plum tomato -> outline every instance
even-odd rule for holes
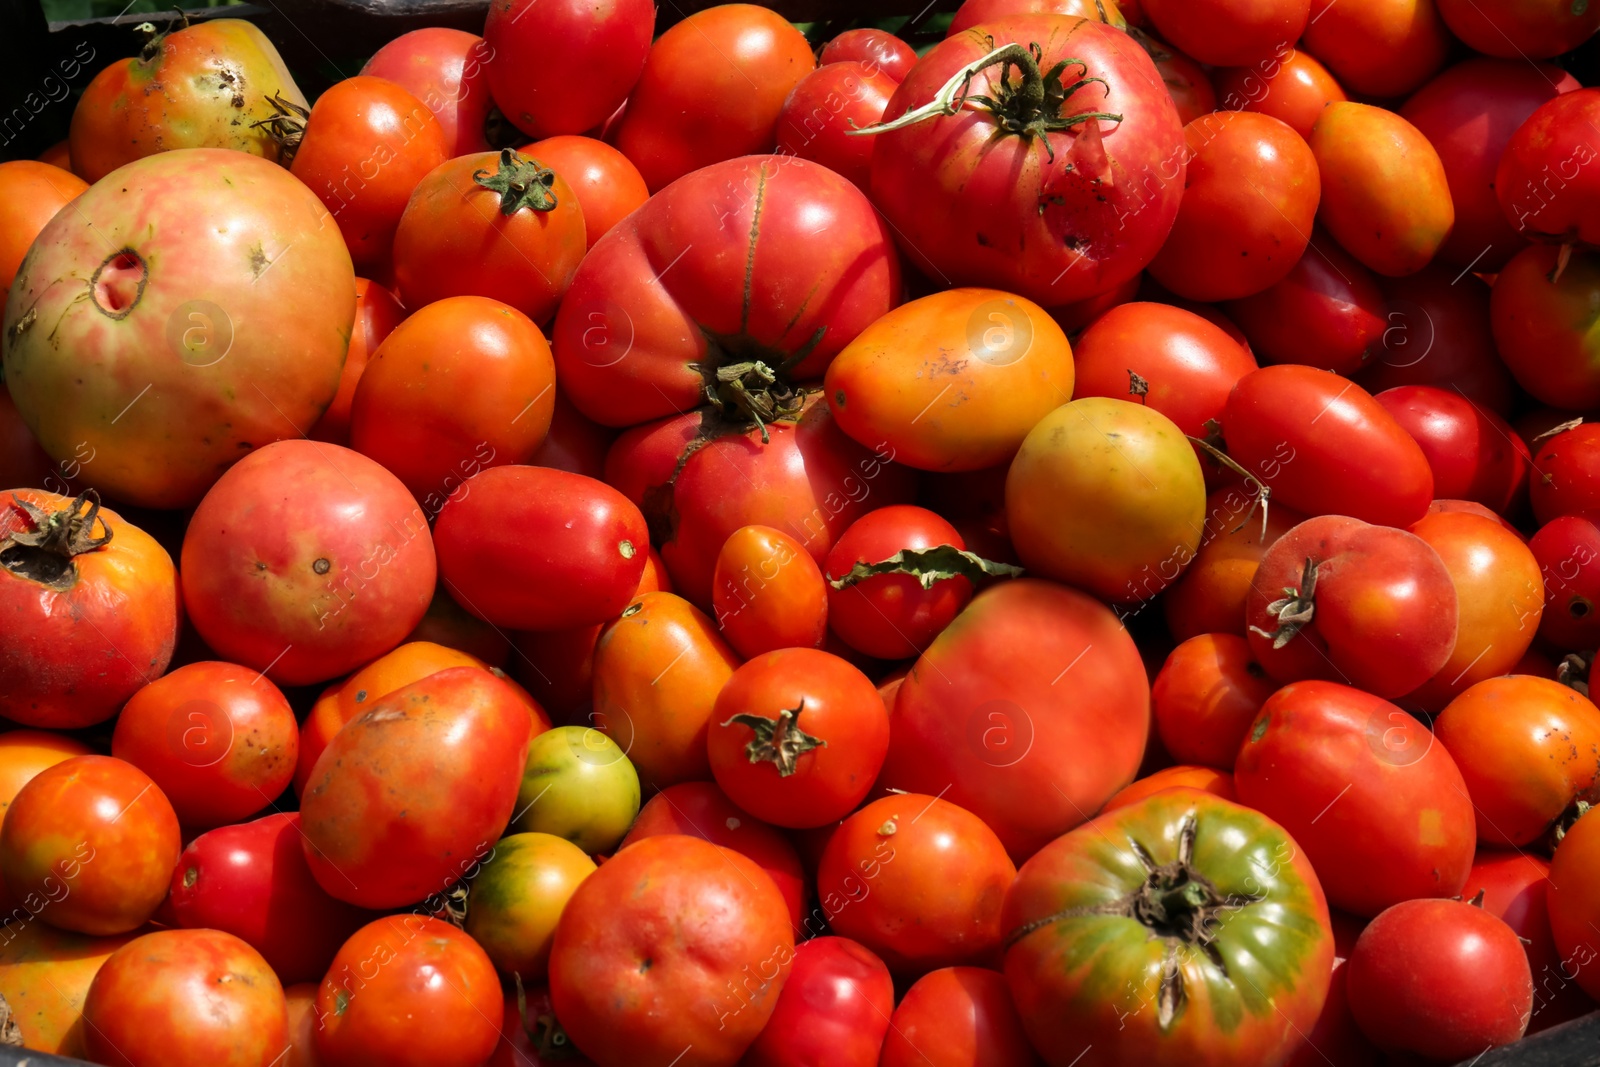
[[[614,147],[594,138],[574,135],[556,135],[530,144],[519,150],[522,155],[537,159],[564,178],[578,199],[583,212],[588,247],[592,247],[619,222],[650,197],[642,176],[632,162]]]
[[[715,617],[724,639],[742,656],[752,657],[781,648],[814,648],[821,645],[828,628],[829,591],[820,568],[802,544],[780,530],[761,525],[749,525],[733,532],[719,550],[713,575],[712,604]]]
[[[1480,408],[1459,392],[1431,385],[1407,385],[1385,390],[1374,397],[1421,446],[1433,473],[1435,498],[1475,501],[1498,513],[1507,513],[1527,486],[1530,454],[1526,446],[1501,416]]]
[[[1151,697],[1156,729],[1164,747],[1179,763],[1193,763],[1231,771],[1241,745],[1262,704],[1278,687],[1255,660],[1247,641],[1234,633],[1209,633],[1192,637],[1179,644],[1168,656],[1152,686]]]
[[[1600,324],[1592,310],[1600,300],[1600,252],[1577,250],[1562,268],[1562,250],[1552,245],[1536,245],[1522,250],[1499,272],[1491,292],[1489,307],[1493,336],[1499,355],[1517,383],[1538,402],[1566,411],[1588,411],[1600,405]]]
[[[1548,437],[1542,442],[1532,462],[1537,475],[1529,481],[1529,498],[1536,521],[1542,525],[1566,516],[1581,515],[1600,511],[1600,423],[1582,423]]]
[[[512,830],[561,838],[589,855],[610,852],[627,832],[640,810],[640,788],[638,774],[624,752],[609,736],[589,727],[571,725],[558,727],[535,737],[531,742],[511,824]]]
[[[1564,652],[1586,651],[1600,645],[1600,526],[1591,515],[1570,515],[1555,519],[1541,527],[1529,541],[1529,547],[1538,563],[1544,581],[1545,601],[1538,628],[1538,637]]]
[[[579,884],[597,868],[593,860],[573,843],[547,833],[517,833],[502,837],[473,879],[467,901],[463,930],[479,944],[502,975],[515,975],[523,982],[544,982],[551,943],[560,913]]]
[[[1495,191],[1507,219],[1518,233],[1537,241],[1594,245],[1600,242],[1600,181],[1595,175],[1596,149],[1592,141],[1595,122],[1600,116],[1600,89],[1584,88],[1557,95],[1540,105],[1512,134],[1499,161],[1495,175]]]
[[[487,62],[490,52],[483,38],[463,30],[436,26],[409,31],[379,48],[361,69],[360,74],[387,79],[406,89],[432,111],[445,135],[446,158],[487,151],[486,126],[493,103],[487,81]]]
[[[1591,999],[1600,1000],[1600,936],[1595,932],[1600,926],[1600,827],[1600,815],[1592,810],[1577,820],[1557,845],[1550,869],[1547,899],[1550,923],[1563,974],[1573,978]]]
[[[1312,0],[1307,28],[1298,44],[1328,67],[1347,91],[1361,96],[1385,98],[1402,97],[1419,87],[1445,64],[1453,39],[1432,0]]]
[[[865,128],[879,122],[900,81],[867,62],[852,61],[826,64],[806,75],[787,96],[776,127],[776,151],[819,163],[848,179],[865,193],[869,187],[873,144],[870,138],[851,136],[851,131]]]
[[[1225,304],[1225,309],[1248,338],[1250,350],[1261,362],[1301,364],[1348,375],[1364,368],[1377,354],[1386,335],[1386,304],[1374,275],[1321,232],[1314,234],[1307,249],[1282,280],[1260,292]]]
[[[975,1067],[980,1064],[992,1067],[1041,1067],[1043,1062],[1030,1044],[1003,975],[983,967],[952,967],[929,971],[910,986],[895,1009],[883,1046],[879,1067]]]
[[[1214,77],[1219,107],[1224,110],[1242,110],[1268,115],[1287,124],[1304,138],[1309,139],[1312,128],[1327,104],[1347,99],[1345,92],[1333,75],[1309,52],[1290,48],[1273,58],[1248,66],[1232,67],[1216,71]]]
[[[867,64],[898,82],[902,81],[919,57],[914,49],[898,37],[881,29],[871,28],[860,28],[843,31],[825,43],[818,56],[819,65],[853,61]]]
[[[823,1063],[840,1067],[876,1067],[894,1008],[894,987],[888,968],[870,950],[846,937],[822,936],[797,944],[788,979],[779,995],[772,1016],[740,1062],[745,1067],[803,1067]]]

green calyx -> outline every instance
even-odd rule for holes
[[[1270,603],[1267,610],[1278,622],[1277,628],[1271,632],[1252,625],[1250,631],[1259,635],[1271,639],[1275,650],[1282,648],[1307,625],[1313,620],[1315,611],[1314,596],[1318,573],[1318,563],[1308,556],[1299,587],[1283,587],[1284,597]]]
[[[826,745],[827,741],[805,733],[797,726],[796,721],[804,706],[803,700],[796,708],[780,710],[776,719],[752,713],[737,713],[721,725],[725,728],[736,723],[750,727],[755,735],[746,746],[747,757],[750,763],[771,762],[775,764],[781,777],[788,777],[795,772],[798,758],[807,752]]]
[[[524,207],[539,211],[553,210],[557,205],[557,199],[553,191],[554,172],[533,159],[522,156],[511,148],[501,149],[497,170],[492,173],[484,168],[474,172],[473,179],[476,184],[500,194],[500,212],[508,217]]]
[[[945,544],[926,549],[905,549],[885,560],[871,564],[858,562],[845,574],[828,582],[833,589],[842,590],[874,576],[886,574],[906,574],[916,577],[923,589],[929,589],[939,581],[964,576],[975,583],[983,577],[1011,578],[1021,576],[1025,571],[1020,567],[985,559],[973,553]]]

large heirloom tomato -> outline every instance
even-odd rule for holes
[[[18,489],[0,503],[0,612],[6,636],[0,647],[0,715],[24,725],[67,730],[109,719],[146,681],[162,674],[170,663],[179,633],[179,587],[170,556],[152,537],[100,506],[92,490],[72,501],[43,491]]]
[[[935,45],[912,69],[884,113],[890,129],[877,135],[870,182],[874,200],[888,217],[912,262],[940,282],[999,286],[1051,307],[1097,295],[1127,281],[1154,258],[1176,217],[1184,183],[1185,143],[1177,109],[1147,52],[1127,34],[1095,21],[1048,15],[1016,15],[975,27]]]
[[[978,595],[921,656],[896,694],[888,758],[880,782],[887,786],[944,797],[979,816],[997,833],[1013,858],[1021,860],[1081,822],[1134,777],[1143,754],[1150,721],[1147,675],[1134,642],[1111,609],[1084,593],[1046,581],[1023,578],[996,585]]]
[[[335,397],[355,315],[355,274],[339,230],[315,194],[280,166],[238,151],[197,149],[157,154],[129,165],[76,199],[73,211],[58,214],[39,236],[12,286],[4,328],[4,378],[21,415],[53,459],[95,457],[82,464],[82,479],[120,500],[152,508],[191,506],[227,468],[252,448],[307,432]]]
[[[1254,810],[1185,788],[1106,814],[1060,838],[1027,861],[1007,895],[1002,918],[1007,947],[1003,969],[1027,1034],[1053,1066],[1131,1064],[1224,1066],[1280,1064],[1303,1041],[1323,1008],[1335,952],[1326,899],[1308,860],[1285,829]]]
[[[770,420],[791,399],[783,387],[785,380],[817,377],[837,353],[900,300],[900,266],[888,228],[859,189],[824,167],[789,156],[750,156],[708,166],[673,183],[610,231],[583,260],[556,318],[552,340],[562,392],[583,414],[605,425],[626,426],[699,406],[709,400]]]

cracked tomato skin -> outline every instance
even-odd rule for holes
[[[163,674],[171,660],[179,632],[180,608],[177,575],[169,554],[154,539],[107,508],[99,508],[86,534],[95,540],[110,533],[111,541],[74,556],[65,588],[18,574],[16,561],[0,564],[0,625],[7,637],[0,645],[0,715],[18,724],[49,729],[74,729],[108,720],[149,679]],[[0,506],[0,549],[15,550],[14,535],[37,529],[19,501],[56,516],[75,508],[71,499],[40,490],[18,489],[4,494]]]
[[[742,157],[706,167],[673,182],[605,235],[584,259],[557,314],[552,340],[562,391],[584,415],[606,426],[628,426],[704,404],[704,377],[692,364],[723,365],[758,359],[772,368],[805,353],[788,373],[796,380],[819,377],[835,354],[900,301],[900,267],[890,231],[862,192],[835,172],[794,156]]]
[[[1058,839],[1024,864],[1006,897],[1001,923],[1009,944],[1003,968],[1026,1032],[1054,1067],[1124,1064],[1279,1065],[1302,1043],[1319,1016],[1331,979],[1335,947],[1326,899],[1312,866],[1288,831],[1258,812],[1196,790],[1178,788],[1103,815]],[[1214,913],[1209,944],[1161,933],[1123,911],[1123,901],[1148,887],[1155,896],[1162,867],[1183,862],[1183,841],[1192,833],[1190,865],[1228,905]],[[1164,1000],[1174,972],[1183,991],[1173,1008]],[[1078,909],[1104,909],[1099,913],[1062,915]]]
[[[918,62],[889,103],[884,118],[892,120],[932,100],[942,86],[996,47],[1013,44],[1042,46],[1044,68],[1067,59],[1085,64],[1087,75],[1107,80],[1079,87],[1067,100],[1062,113],[1109,112],[1122,115],[1121,122],[1091,119],[1041,139],[999,134],[996,115],[970,107],[878,135],[870,189],[914,263],[927,274],[953,283],[991,285],[1052,307],[1092,297],[1130,279],[1153,259],[1172,226],[1184,188],[1184,137],[1176,106],[1148,54],[1129,35],[1096,21],[1052,15],[1015,15],[973,27],[938,44]],[[971,94],[994,96],[1002,71],[995,65],[972,78]],[[1075,78],[1083,68],[1073,65],[1065,74]]]
[[[283,168],[243,152],[210,148],[165,152],[130,164],[91,188],[45,227],[19,270],[8,301],[4,340],[4,378],[23,419],[52,458],[82,460],[82,479],[122,502],[161,509],[189,507],[242,455],[270,441],[299,436],[317,421],[336,394],[356,312],[355,274],[338,227],[315,194]]]

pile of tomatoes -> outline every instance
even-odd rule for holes
[[[481,37],[448,28],[407,32],[311,102],[260,31],[239,19],[175,25],[96,75],[47,159],[0,163],[0,281],[5,290],[0,436],[0,1042],[129,1067],[469,1067],[591,1062],[606,1067],[967,1067],[1453,1063],[1597,1010],[1600,957],[1600,711],[1588,696],[1600,618],[1600,260],[1600,96],[1554,63],[1600,30],[1600,4],[1458,0],[968,0],[922,54],[878,28],[813,43],[774,10],[713,6],[657,32],[651,0],[492,0]]]

